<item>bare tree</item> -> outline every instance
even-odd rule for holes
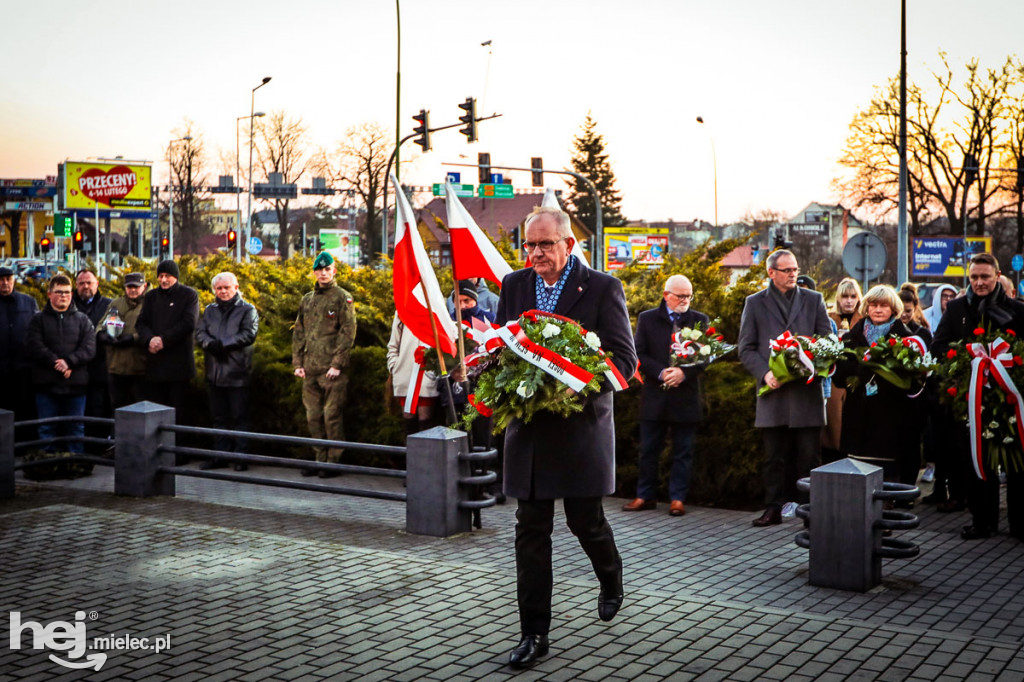
[[[211,232],[210,224],[202,217],[201,202],[209,198],[205,152],[202,136],[191,120],[186,119],[181,127],[172,132],[178,138],[188,138],[180,144],[172,145],[169,151],[169,161],[171,170],[177,246],[182,253],[195,253],[199,247],[201,238]]]
[[[361,228],[361,240],[364,245],[364,254],[369,255],[381,241],[381,232],[383,221],[381,210],[384,199],[385,175],[387,164],[393,148],[393,136],[387,128],[377,122],[365,122],[348,128],[344,139],[338,144],[333,162],[329,164],[324,156],[325,173],[330,177],[333,184],[339,184],[358,193],[365,209],[365,220]]]
[[[255,149],[263,176],[268,178],[270,173],[280,173],[285,184],[297,183],[306,172],[309,162],[307,147],[308,130],[301,118],[289,118],[284,111],[276,111],[255,122]],[[271,202],[277,215],[280,232],[278,247],[282,258],[290,258],[294,252],[294,241],[288,215],[290,198],[261,199],[261,201]]]

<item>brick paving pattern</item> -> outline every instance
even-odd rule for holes
[[[73,620],[75,611],[96,612],[97,619],[85,621],[88,635],[171,636],[169,651],[111,651],[101,671],[64,669],[46,658],[51,651],[33,650],[29,630],[22,635],[22,650],[9,649],[7,626],[0,633],[0,682],[47,680],[823,680],[1024,680],[1024,545],[1003,534],[986,541],[962,542],[957,535],[966,515],[942,515],[919,505],[922,527],[898,535],[922,545],[915,559],[884,561],[884,584],[864,595],[808,586],[807,553],[792,542],[799,521],[763,530],[750,527],[753,513],[690,507],[683,518],[668,517],[666,504],[656,512],[622,513],[620,499],[605,502],[626,567],[626,604],[612,624],[596,617],[597,585],[587,560],[564,525],[556,525],[554,616],[551,653],[534,668],[517,674],[503,664],[518,638],[512,541],[514,504],[483,511],[484,529],[445,539],[408,535],[404,530],[404,504],[180,477],[177,498],[134,499],[113,496],[112,472],[99,468],[89,479],[43,485],[20,482],[16,499],[0,502],[0,607],[42,624]],[[399,482],[350,476],[344,484],[395,486]]]

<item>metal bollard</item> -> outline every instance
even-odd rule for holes
[[[468,452],[468,439],[466,433],[439,426],[410,436],[407,440],[406,466],[407,478],[406,528],[409,533],[439,537],[446,537],[471,530],[471,510],[460,508],[459,478],[470,474],[470,462],[461,460],[459,456]]]
[[[810,490],[811,503],[798,509],[798,514],[810,528],[795,536],[796,545],[809,549],[809,584],[816,586],[863,592],[881,584],[881,559],[914,557],[920,551],[912,542],[883,537],[883,530],[914,528],[919,524],[917,517],[909,513],[883,510],[883,500],[912,500],[920,494],[916,487],[884,482],[882,468],[858,460],[846,458],[812,470],[810,479],[801,479],[797,487]]]
[[[151,402],[145,401],[115,410],[115,494],[135,497],[166,496],[175,496],[175,479],[173,475],[159,473],[160,466],[174,466],[174,455],[170,453],[159,453],[158,446],[174,446],[174,433],[158,431],[160,426],[175,423],[175,409]]]
[[[14,422],[15,415],[13,411],[0,410],[0,499],[9,499],[15,497],[15,473],[14,469],[15,461],[14,451],[15,433]]]

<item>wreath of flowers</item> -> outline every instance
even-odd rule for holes
[[[677,367],[704,366],[722,357],[735,349],[736,345],[723,342],[725,337],[718,333],[716,325],[720,324],[721,319],[716,319],[706,326],[699,323],[693,327],[686,327],[679,330],[672,335],[672,341],[670,353],[670,366]]]
[[[835,363],[844,353],[846,349],[836,334],[805,336],[796,336],[787,331],[770,342],[769,368],[780,385],[799,379],[805,379],[806,383],[810,383],[817,377],[826,377],[832,374]],[[762,396],[774,389],[766,385],[759,390],[758,395]]]
[[[954,416],[958,421],[967,423],[971,435],[972,461],[979,479],[984,477],[981,465],[985,456],[991,469],[1001,468],[1005,471],[1024,471],[1024,425],[1021,418],[1021,398],[1018,387],[1024,385],[1024,344],[1012,330],[989,330],[983,327],[973,329],[971,339],[951,343],[945,357],[941,359],[937,373],[942,399],[951,405]]]
[[[546,370],[528,361],[504,344],[499,344],[469,369],[469,377],[476,380],[476,389],[468,400],[477,410],[467,412],[463,422],[467,426],[480,414],[494,417],[494,433],[501,432],[515,417],[527,423],[539,412],[550,412],[564,417],[583,410],[582,397],[598,391],[600,387],[599,379],[608,368],[606,361],[610,354],[603,353],[598,335],[585,329],[573,320],[537,311],[527,311],[515,323],[529,341],[560,357],[559,364],[570,364],[581,370],[582,376],[591,375],[579,391],[572,392],[565,382]]]
[[[873,370],[876,375],[893,385],[908,392],[913,385],[918,392],[922,389],[927,376],[936,367],[936,363],[920,337],[902,337],[891,335],[871,343],[869,347],[863,347],[847,350],[857,358],[858,363]],[[851,377],[848,383],[848,388],[856,388],[858,377]]]

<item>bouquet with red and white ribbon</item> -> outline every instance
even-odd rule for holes
[[[606,377],[617,391],[628,387],[627,381],[610,361],[610,356],[602,350],[598,334],[588,331],[571,319],[537,310],[529,310],[517,320],[483,333],[478,338],[480,352],[465,358],[470,377],[476,380],[476,389],[469,401],[477,410],[467,413],[466,422],[472,421],[477,413],[493,417],[495,433],[505,428],[514,417],[529,422],[536,413],[546,411],[565,416],[583,410],[581,397],[600,390],[600,376]]]
[[[973,339],[952,344],[942,360],[938,374],[943,394],[952,404],[954,416],[968,423],[972,461],[976,475],[985,481],[984,456],[988,456],[989,468],[1015,472],[1024,470],[1024,413],[1024,406],[1019,386],[1024,385],[1024,344],[1011,329],[990,331],[980,327],[973,330]]]
[[[923,389],[924,381],[936,365],[923,339],[918,336],[902,337],[891,335],[874,342],[868,347],[853,349],[859,363],[871,369],[878,376],[893,385],[905,391],[914,390],[916,396]]]
[[[801,379],[809,384],[819,377],[827,377],[833,373],[835,363],[844,354],[845,348],[836,334],[805,336],[792,334],[788,330],[770,342],[769,368],[780,385]],[[765,385],[759,391],[758,395],[761,396],[775,389]]]
[[[685,327],[680,329],[672,335],[672,342],[670,348],[670,366],[677,367],[705,366],[734,350],[737,346],[725,342],[724,338],[715,327],[721,321],[716,319],[704,329],[700,323],[693,327]]]

